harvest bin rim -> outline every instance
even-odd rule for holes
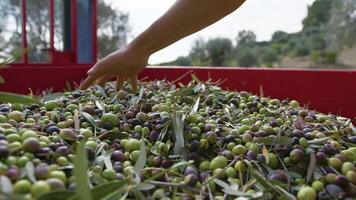
[[[186,83],[191,79],[190,73],[194,73],[199,79],[204,81],[210,78],[214,81],[221,80],[226,80],[221,85],[224,89],[237,90],[244,90],[259,95],[262,87],[264,96],[282,99],[295,99],[312,109],[326,113],[331,113],[347,117],[354,120],[356,116],[356,70],[348,70],[342,69],[338,70],[328,69],[303,69],[273,68],[254,68],[232,67],[201,67],[163,66],[149,66],[139,74],[139,79],[154,80],[165,79],[169,81],[173,81],[179,78],[179,82]],[[0,72],[6,81],[4,85],[0,86],[0,90],[28,94],[30,90],[40,93],[41,91],[52,87],[54,91],[62,91],[66,86],[66,82],[71,84],[80,82],[85,76],[91,64],[50,64],[40,63],[38,64],[13,64]]]

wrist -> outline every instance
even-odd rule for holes
[[[155,54],[155,50],[153,47],[153,40],[144,35],[144,33],[137,37],[130,43],[127,45],[127,49],[128,48],[134,52],[146,57],[150,57],[154,52]]]

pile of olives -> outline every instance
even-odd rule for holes
[[[56,98],[43,100],[43,104],[32,104],[28,105],[4,103],[0,104],[0,198],[10,198],[35,199],[47,193],[63,190],[75,191],[76,187],[73,169],[76,147],[79,142],[84,142],[88,161],[88,172],[90,188],[113,181],[133,179],[134,168],[142,151],[146,152],[146,162],[139,174],[140,182],[150,183],[142,192],[147,199],[237,199],[297,199],[302,200],[353,199],[356,195],[356,131],[349,119],[329,114],[323,114],[303,107],[295,100],[278,100],[255,95],[243,91],[237,92],[223,90],[213,84],[194,81],[187,85],[178,88],[166,81],[156,81],[143,84],[138,91],[133,92],[127,84],[118,92],[111,82],[102,87],[96,86],[84,91],[78,90],[64,93]],[[179,154],[173,149],[179,142],[183,143]],[[183,140],[177,141],[180,130],[183,134]],[[190,161],[177,167],[173,165],[184,161]],[[142,139],[145,143],[145,151],[140,147]],[[177,112],[184,113],[182,118],[177,117]],[[134,198],[134,194],[128,193],[127,198]],[[181,121],[181,128],[173,123]]]

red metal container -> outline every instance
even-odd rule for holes
[[[225,80],[221,86],[226,89],[233,90],[244,90],[256,94],[260,94],[261,87],[265,96],[282,99],[293,99],[297,100],[309,108],[326,113],[331,113],[355,119],[356,115],[356,70],[317,70],[283,69],[244,68],[210,67],[149,67],[139,74],[140,79],[146,77],[151,80],[165,79],[171,81],[178,79],[184,74],[188,74],[179,80],[184,84],[191,80],[191,76],[188,73],[194,73],[200,80],[206,80],[210,78],[215,81],[219,80]],[[52,88],[56,91],[62,91],[68,81],[72,86],[74,82],[78,83],[84,78],[89,67],[88,65],[64,65],[28,64],[26,65],[14,65],[0,72],[6,81],[6,84],[0,86],[0,91],[9,91],[23,93],[30,93],[29,87],[35,93],[45,89]]]

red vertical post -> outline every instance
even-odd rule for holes
[[[22,22],[22,48],[25,50],[23,56],[23,61],[24,63],[28,63],[28,57],[27,46],[28,48],[27,40],[27,36],[26,25],[27,21],[26,6],[26,0],[21,0],[21,4]]]
[[[51,62],[53,63],[54,44],[54,11],[55,13],[54,8],[54,0],[50,0],[49,3],[49,12],[50,18],[50,22],[49,26],[50,24],[49,30],[50,28],[50,50],[49,54],[50,52]]]
[[[71,20],[71,49],[73,57],[73,62],[76,63],[77,61],[77,19],[78,21],[77,14],[77,1],[75,0],[71,0]]]
[[[93,50],[93,62],[95,63],[97,60],[97,0],[92,0],[92,34]]]

